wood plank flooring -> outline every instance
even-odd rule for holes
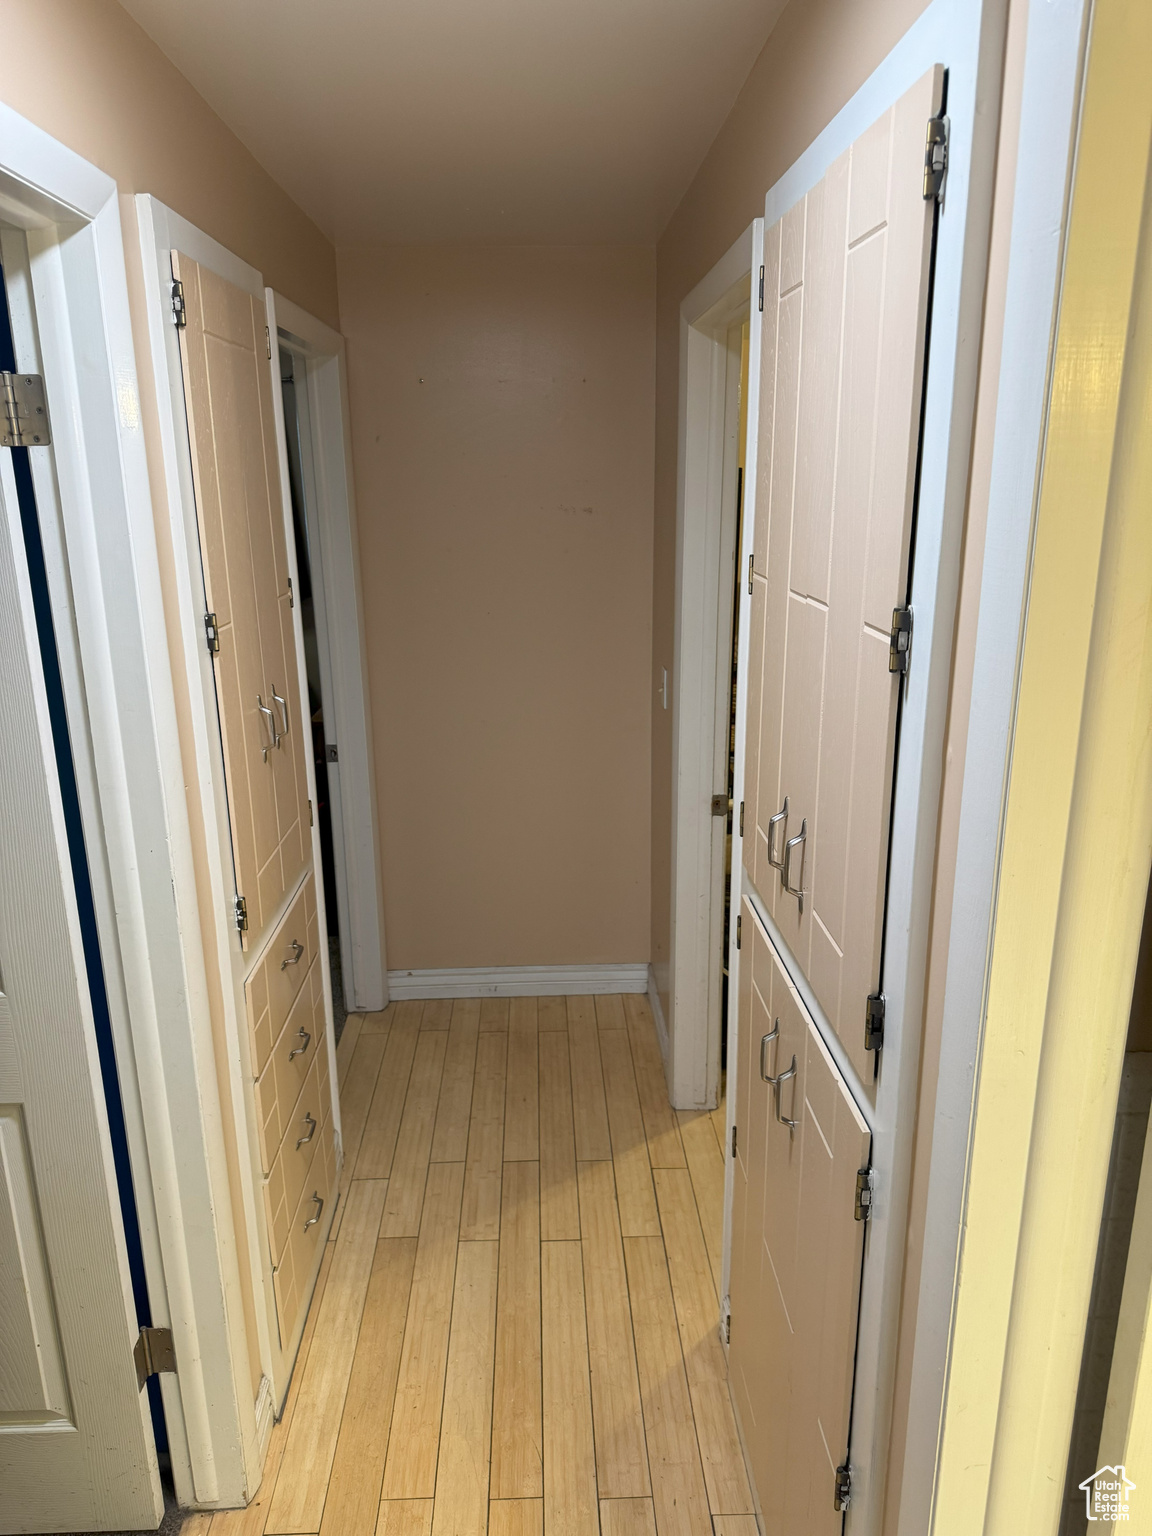
[[[349,1016],[338,1054],[345,1154],[340,1201],[282,1418],[273,1430],[261,1489],[249,1509],[212,1516],[209,1536],[755,1536],[753,1505],[733,1415],[718,1331],[724,1116],[672,1112],[647,999],[612,996],[402,1002],[377,1015]]]

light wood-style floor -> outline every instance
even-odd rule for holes
[[[338,1051],[346,1158],[340,1202],[282,1419],[273,1429],[262,1487],[250,1509],[212,1516],[210,1536],[610,1536],[757,1536],[752,1501],[731,1407],[718,1329],[724,1116],[671,1111],[650,1010],[642,996],[399,1002],[381,1014],[349,1017]]]

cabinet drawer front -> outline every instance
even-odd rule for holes
[[[332,1123],[329,1117],[318,1136],[319,1143],[294,1213],[279,1264],[274,1269],[273,1278],[282,1345],[287,1349],[294,1339],[303,1308],[307,1306],[322,1246],[329,1230],[336,1197],[336,1170]]]
[[[321,1129],[329,1119],[331,1113],[327,1052],[322,1050],[314,1061],[294,1109],[288,1117],[283,1139],[264,1187],[269,1243],[274,1265],[279,1263],[289,1234],[291,1220],[321,1141]]]
[[[268,1174],[286,1132],[289,1119],[314,1061],[327,1052],[321,966],[315,960],[255,1086],[256,1113],[260,1132],[262,1168]]]
[[[245,984],[246,1003],[251,1040],[253,1074],[259,1077],[317,955],[319,942],[314,877],[310,871]]]

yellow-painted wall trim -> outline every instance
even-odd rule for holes
[[[1133,446],[1132,423],[1148,405],[1129,338],[1152,129],[1152,7],[1147,0],[1096,0],[1088,54],[1012,752],[982,1046],[970,1142],[968,1180],[934,1507],[933,1536],[1050,1536],[1058,1524],[1152,843],[1152,623],[1152,476]]]

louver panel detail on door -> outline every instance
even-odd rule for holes
[[[767,231],[754,571],[763,611],[763,645],[757,650],[757,592],[753,593],[753,652],[750,658],[746,783],[755,810],[744,855],[750,877],[864,1081],[874,1077],[864,1046],[865,999],[879,986],[890,811],[902,674],[888,670],[893,610],[908,600],[934,209],[922,196],[924,123],[939,107],[942,70],[931,71],[831,166],[821,182]],[[805,838],[793,847],[789,893],[783,889],[780,850],[805,827]]]
[[[214,660],[237,887],[246,899],[249,922],[243,940],[246,949],[258,947],[263,932],[298,879],[310,854],[304,740],[309,726],[297,686],[290,589],[269,372],[265,353],[264,310],[256,299],[185,256],[173,252],[173,270],[183,285],[186,323],[179,333],[208,612],[215,613],[216,650]]]

